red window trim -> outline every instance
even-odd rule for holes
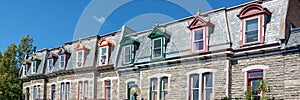
[[[261,44],[264,43],[264,34],[265,18],[266,16],[270,16],[271,14],[271,12],[267,9],[265,8],[261,5],[257,3],[251,3],[247,5],[239,12],[240,13],[236,16],[239,17],[242,21],[241,37],[240,42],[240,47],[251,45],[257,44]],[[259,18],[259,25],[258,31],[259,29],[258,36],[258,41],[256,42],[246,43],[245,40],[245,28],[246,20],[248,19],[255,18],[255,17]]]
[[[200,78],[202,78],[201,83],[202,84],[201,89],[202,93],[201,91],[201,99],[204,100],[205,95],[204,92],[205,88],[204,83],[204,76],[208,74],[211,74],[212,76],[212,72],[204,72],[206,73],[202,73],[202,77]],[[212,80],[213,82],[213,79]],[[212,82],[212,84],[213,84],[213,83]]]
[[[107,93],[106,89],[111,89],[111,80],[105,80],[104,83],[104,96],[105,100],[108,100],[107,96],[106,92]],[[106,82],[110,82],[110,86],[106,86]],[[109,97],[109,99],[110,99],[110,98]]]
[[[257,69],[252,69],[254,70],[247,71],[247,86],[251,86],[251,82],[249,80],[259,79],[263,79],[264,75],[264,74],[261,76],[253,77],[249,77],[249,73],[256,72],[262,72],[263,74],[263,70]]]
[[[78,81],[78,100],[81,100],[80,95],[80,89],[83,89],[83,99],[86,100],[86,99],[89,97],[85,95],[86,93],[86,91],[85,91],[87,87],[85,86],[86,82],[88,85],[88,81],[86,80],[84,81]],[[80,87],[81,83],[83,87]],[[85,98],[86,96],[87,98]]]
[[[189,100],[193,100],[193,96],[192,96],[193,95],[193,86],[192,83],[194,82],[192,81],[192,76],[198,76],[198,78],[200,80],[200,74],[197,74],[197,73],[196,74],[191,74],[189,79],[189,85],[190,87],[189,87]],[[199,92],[200,92],[200,86],[199,86],[198,90],[199,89]],[[199,93],[198,96],[199,96]],[[200,84],[199,85],[200,85]]]
[[[106,53],[107,58],[106,56],[106,60],[105,64],[102,64],[101,61],[101,54],[100,57],[99,66],[103,66],[108,64],[109,63],[110,55],[110,47],[116,44],[115,43],[114,41],[103,38],[102,38],[98,41],[98,45],[100,48],[101,51],[101,48],[105,48],[103,47],[107,48],[107,53],[106,51],[107,55]]]
[[[100,55],[99,59],[100,57],[99,62],[99,66],[104,66],[108,64],[109,63],[110,55],[110,46],[103,46],[105,47],[100,47]],[[102,57],[101,59],[102,53],[102,48],[106,48],[106,59],[104,65],[101,61]]]
[[[190,52],[193,53],[199,53],[208,52],[208,26],[203,26],[205,27],[200,27],[190,30],[191,34],[190,35],[191,39],[190,37],[191,42],[190,47]],[[194,32],[198,30],[200,30],[203,29],[203,49],[201,50],[194,50],[193,43],[194,45]]]

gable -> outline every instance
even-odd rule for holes
[[[140,42],[136,39],[133,38],[129,36],[126,37],[125,37],[121,40],[120,45],[121,43],[121,46],[132,44],[139,44]]]
[[[157,26],[156,25],[153,29],[153,31],[147,36],[151,39],[164,36],[165,37],[169,38],[171,35],[168,31],[165,30],[167,29],[162,29]]]

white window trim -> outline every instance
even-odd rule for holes
[[[64,86],[66,87],[66,83],[69,83],[70,87],[70,89],[69,100],[70,100],[70,97],[72,86],[71,80],[65,80],[57,82],[59,83],[59,87],[61,88],[61,85],[62,83],[65,84]],[[60,93],[59,94],[60,99],[59,100],[61,99],[61,95],[60,94],[61,94],[61,90],[58,90],[60,91],[56,93]],[[66,88],[64,89],[66,90]]]
[[[76,51],[76,67],[79,68],[83,67],[84,63],[85,55],[85,50],[78,50],[80,51]],[[82,52],[81,64],[82,62],[81,66],[78,66],[77,62],[78,64],[78,54],[79,52]]]
[[[58,91],[56,91],[57,87],[56,84],[49,84],[50,85],[50,89],[48,90],[50,90],[49,95],[49,100],[51,100],[52,94],[52,86],[54,85],[55,87],[54,91],[55,89],[55,93]],[[53,94],[55,97],[57,96],[55,95],[57,94]]]
[[[105,47],[101,47],[100,50],[99,64],[101,66],[109,64],[108,63],[109,58],[108,60],[109,52],[109,46],[103,46]],[[102,60],[101,62],[102,58],[103,53],[102,55],[102,49],[105,48],[106,50],[106,54],[105,55],[106,57],[105,62],[106,63],[102,64]]]
[[[123,64],[130,64],[132,59],[132,45],[127,45],[123,47]],[[130,52],[129,55],[130,59],[129,62],[125,62],[126,57],[125,56],[125,48],[128,47],[130,48]]]
[[[128,79],[125,81],[126,85],[126,100],[128,98],[128,94],[127,96],[128,92],[127,90],[128,88],[128,83],[131,82],[135,82],[136,85],[138,81],[138,79],[133,78],[129,78],[131,79]]]
[[[158,90],[157,94],[158,92],[157,98],[159,98],[160,94],[160,86],[161,82],[160,84],[161,78],[166,77],[168,77],[168,91],[171,91],[170,86],[170,82],[171,84],[170,79],[172,76],[172,74],[160,73],[158,73],[147,77],[148,79],[148,83],[152,82],[151,81],[151,79],[156,78],[157,78],[158,87],[157,92]],[[150,100],[150,92],[148,92],[148,99]],[[150,91],[150,89],[149,87],[147,91]]]
[[[242,21],[244,21],[243,30],[243,41],[244,45],[249,45],[259,43],[260,41],[261,35],[260,37],[261,31],[260,27],[262,27],[261,23],[261,19],[260,16],[257,16],[253,17],[247,18]],[[250,20],[252,20],[253,19],[258,19],[258,40],[256,41],[247,43],[246,40],[246,22]]]
[[[267,75],[266,76],[266,72],[269,68],[269,66],[263,65],[251,65],[253,66],[249,66],[247,67],[242,69],[242,72],[244,72],[244,91],[247,91],[247,77],[248,71],[256,69],[261,70],[263,70],[263,80],[265,80]]]
[[[206,47],[206,41],[207,41],[205,36],[207,31],[207,29],[206,28],[208,27],[202,27],[197,29],[192,30],[192,39],[191,37],[192,41],[192,45],[191,43],[192,50],[190,51],[195,52],[201,52],[205,51]],[[203,30],[203,49],[201,50],[194,50],[194,45],[193,47],[195,40],[194,39],[195,35],[195,31],[200,31],[198,30]]]
[[[66,54],[63,54],[63,55],[60,55],[59,58],[60,59],[59,68],[61,69],[65,68],[66,64]],[[64,57],[64,62],[63,60],[64,65],[65,66],[61,67],[62,60],[61,59],[62,56]]]
[[[31,62],[31,65],[32,65],[32,72],[33,74],[37,73],[37,61],[33,61],[33,62]],[[33,67],[35,67],[35,71],[33,70],[34,69]],[[34,66],[34,65],[36,65]],[[34,64],[35,63],[35,64]]]
[[[210,72],[211,74],[212,72],[212,78],[213,76],[212,83],[212,97],[210,98],[214,98],[215,94],[214,96],[215,92],[215,74],[217,73],[217,69],[199,69],[191,71],[187,73],[186,72],[187,79],[187,83],[186,87],[187,85],[186,91],[187,89],[187,97],[185,98],[189,99],[190,89],[189,90],[190,84],[189,85],[190,81],[190,75],[197,74],[199,75],[199,80],[201,80],[199,83],[199,97],[197,98],[202,98],[202,94],[201,96],[202,92],[202,74]]]
[[[49,73],[53,72],[54,66],[54,61],[52,57],[51,59],[49,59],[47,60],[47,64],[48,72],[51,72]],[[52,69],[50,71],[49,66],[50,68],[49,64],[50,60],[52,60]]]
[[[25,76],[28,74],[25,72],[27,72],[26,67],[26,65],[22,65],[23,72],[22,75]],[[26,74],[25,75],[25,73],[26,73]]]
[[[155,59],[162,58],[163,52],[164,47],[163,49],[164,46],[162,45],[164,44],[163,37],[160,38],[157,38],[152,40],[152,52],[151,56],[152,54],[152,59]],[[155,42],[153,41],[158,40],[160,39],[161,43],[161,48],[160,46],[161,51],[161,55],[158,57],[153,56],[155,55],[154,49],[155,50],[154,46],[155,44],[154,45]]]

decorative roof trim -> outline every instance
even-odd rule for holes
[[[58,55],[54,53],[50,52],[49,52],[46,57],[47,59],[58,58]]]
[[[99,48],[100,47],[109,46],[115,45],[115,42],[114,41],[103,38],[101,38],[98,43]]]
[[[75,50],[77,51],[82,50],[90,50],[92,48],[90,46],[83,44],[81,44],[81,40],[80,39],[76,46]]]
[[[163,29],[158,27],[158,25],[157,25],[153,28],[152,32],[148,35],[148,38],[152,39],[155,38],[164,36],[165,37],[170,38],[171,37],[171,33],[169,32],[164,28]]]
[[[214,24],[213,24],[209,21],[206,20],[201,17],[200,12],[197,12],[197,13],[194,18],[188,26],[189,29],[193,29],[205,26],[214,26]]]
[[[71,51],[64,48],[64,47],[60,47],[62,48],[59,48],[59,52],[56,54],[60,55],[69,54],[71,53]]]
[[[120,43],[121,45],[122,46],[130,44],[136,44],[137,45],[141,42],[139,40],[132,38],[134,37],[128,36],[126,37],[124,37],[121,41]]]
[[[266,8],[265,8],[261,5],[257,3],[251,3],[247,5],[239,12],[240,13],[236,16],[239,17],[241,19],[257,15],[261,14],[265,14],[269,16],[270,14],[271,16],[271,12]]]

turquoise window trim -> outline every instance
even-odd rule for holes
[[[127,45],[123,46],[122,50],[123,48],[122,53],[122,64],[131,64],[134,62],[132,60],[133,56],[132,58],[133,52],[133,48],[132,50],[133,45]],[[126,57],[125,56],[125,48],[128,47],[130,48],[130,52],[129,55],[130,59],[129,62],[125,62]]]

